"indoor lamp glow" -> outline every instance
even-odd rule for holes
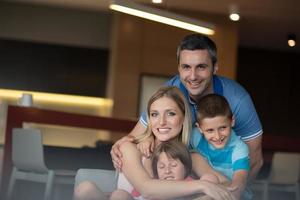
[[[292,47],[296,46],[296,35],[291,33],[290,34],[289,33],[287,37],[288,41],[287,42],[290,47]]]
[[[290,47],[294,47],[296,44],[295,40],[291,39],[288,40],[288,44]]]
[[[239,9],[237,5],[233,4],[229,6],[229,18],[233,21],[239,21],[240,17],[239,13]]]
[[[162,0],[152,0],[152,3],[159,4],[163,3],[162,2]]]
[[[133,2],[124,0],[112,0],[112,2],[109,7],[113,10],[128,14],[139,17],[158,22],[169,25],[188,30],[208,35],[213,35],[214,33],[214,25],[204,22],[186,17],[176,14],[145,6],[137,4]]]

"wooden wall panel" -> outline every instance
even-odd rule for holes
[[[113,116],[132,118],[138,117],[138,110],[139,78],[143,73],[167,76],[177,74],[176,48],[183,37],[191,32],[173,27],[127,15],[118,13],[114,13],[113,18],[113,28],[110,69],[108,91],[109,97],[114,100]],[[237,29],[235,24],[231,24],[227,22],[227,17],[221,16],[207,16],[205,20],[216,23],[217,27],[217,32],[212,38],[217,43],[219,51],[218,55],[220,69],[218,73],[226,76],[235,79],[237,46]],[[200,16],[198,14],[193,15]]]

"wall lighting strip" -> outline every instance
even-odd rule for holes
[[[102,106],[106,106],[110,107],[113,105],[113,101],[110,99],[83,96],[59,94],[51,93],[35,92],[31,91],[13,90],[5,89],[0,89],[0,98],[9,99],[13,100],[21,97],[23,93],[29,93],[33,95],[34,102],[35,101],[47,103],[64,104],[82,105],[85,106],[97,106],[95,107]]]
[[[120,12],[139,17],[158,22],[169,25],[188,30],[208,35],[212,35],[216,32],[214,30],[215,26],[212,24],[205,22],[197,20],[180,15],[165,11],[146,6],[137,4],[131,1],[121,0],[112,0],[110,5],[110,9]]]

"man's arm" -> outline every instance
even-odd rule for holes
[[[146,128],[139,120],[132,130],[129,134],[123,137],[114,143],[110,152],[112,159],[113,164],[116,169],[119,170],[122,168],[122,163],[120,158],[122,157],[122,154],[120,150],[120,146],[123,142],[127,141],[132,142],[136,136],[140,135],[146,131]]]
[[[140,120],[139,120],[135,126],[132,130],[128,135],[133,136],[135,137],[140,135],[146,131],[146,127],[142,124]]]
[[[248,141],[246,141],[244,142],[248,145],[250,156],[250,165],[249,180],[254,180],[263,164],[262,149],[262,135]]]

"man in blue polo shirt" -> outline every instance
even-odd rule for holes
[[[250,168],[249,178],[255,178],[263,163],[261,143],[262,141],[262,127],[254,106],[250,96],[243,87],[233,80],[221,76],[215,75],[218,69],[217,60],[217,49],[215,43],[206,36],[198,34],[190,34],[185,37],[180,44],[177,50],[178,69],[179,74],[169,80],[165,85],[173,86],[177,86],[185,95],[189,102],[192,113],[193,123],[196,121],[196,102],[202,97],[208,94],[215,93],[224,96],[229,103],[234,115],[236,122],[233,129],[249,147],[251,170]],[[119,150],[119,146],[124,140],[128,140],[131,136],[136,136],[144,132],[146,128],[147,122],[145,112],[141,116],[139,121],[129,135],[116,142],[112,148],[111,153],[114,166],[118,168],[121,164],[119,157],[121,154]],[[149,154],[146,147],[145,154]]]

